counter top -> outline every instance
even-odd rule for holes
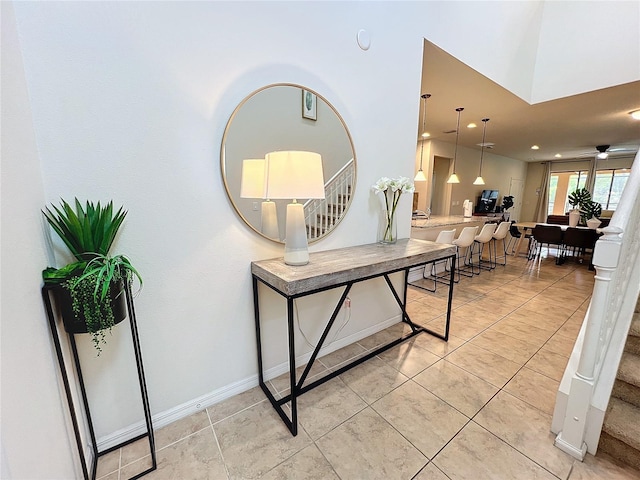
[[[464,217],[460,215],[455,216],[432,216],[428,220],[423,217],[412,217],[412,227],[417,228],[429,228],[463,224],[468,223],[485,222],[491,219],[495,219],[497,217],[480,216]]]

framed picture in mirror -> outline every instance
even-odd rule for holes
[[[302,91],[302,117],[312,120],[317,120],[317,97],[314,93],[304,89]]]

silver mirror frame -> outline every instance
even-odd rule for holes
[[[318,100],[323,101],[336,116],[343,128],[351,148],[353,156],[354,170],[354,183],[351,187],[351,193],[344,214],[340,217],[333,228],[318,238],[310,239],[309,244],[314,243],[324,238],[336,230],[339,224],[344,218],[351,205],[355,191],[357,182],[357,159],[354,144],[349,130],[343,118],[331,103],[324,97],[315,91],[307,87],[301,85],[290,83],[273,83],[260,88],[254,91],[242,100],[232,113],[225,127],[220,149],[220,162],[223,182],[227,196],[236,213],[240,218],[249,228],[262,237],[276,243],[282,244],[285,242],[268,237],[264,234],[244,216],[233,196],[228,182],[226,161],[225,154],[225,146],[234,120],[239,112],[252,98],[268,89],[276,87],[292,87],[298,89],[305,90],[316,95]]]

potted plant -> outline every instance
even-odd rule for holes
[[[509,221],[510,217],[510,212],[506,211],[510,208],[513,207],[514,203],[513,198],[515,197],[508,195],[510,196],[503,196],[502,207],[503,213],[503,217],[504,221]]]
[[[591,195],[589,191],[585,188],[578,188],[572,192],[568,196],[568,200],[570,204],[573,208],[569,212],[569,225],[573,227],[577,226],[580,221],[581,215],[581,209],[582,211],[586,202],[591,201]]]
[[[602,208],[601,204],[590,199],[589,201],[584,203],[581,208],[582,217],[582,221],[591,229],[595,229],[599,226],[601,222],[599,217],[602,213]]]
[[[49,224],[69,249],[77,260],[59,269],[49,267],[42,272],[45,285],[50,285],[66,331],[70,333],[90,333],[98,355],[101,351],[101,345],[105,343],[105,332],[124,319],[127,313],[124,289],[126,281],[130,286],[135,276],[142,287],[142,278],[125,255],[110,256],[109,252],[118,231],[127,213],[122,207],[114,214],[112,201],[103,206],[87,201],[85,207],[75,198],[75,209],[65,201],[61,200],[61,209],[52,204],[53,210],[47,207],[42,212]]]

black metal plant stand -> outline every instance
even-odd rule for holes
[[[98,450],[93,424],[77,349],[74,334],[68,332],[73,358],[73,364],[81,390],[82,402],[90,436],[93,453],[93,462],[88,468],[78,422],[78,417],[73,400],[67,367],[61,346],[51,298],[51,292],[55,287],[48,285],[42,286],[42,294],[61,373],[74,430],[79,455],[85,480],[95,480],[96,476],[98,459],[104,455],[144,438],[148,438],[152,462],[152,466],[146,470],[129,478],[133,480],[141,477],[157,469],[154,435],[140,347],[136,320],[130,285],[125,281],[125,291],[127,310],[131,328],[133,345],[146,425],[146,432],[126,441],[100,452]]]

